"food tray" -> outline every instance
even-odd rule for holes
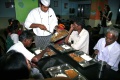
[[[53,50],[49,48],[49,51],[44,54],[42,58],[44,58],[50,56],[56,55],[56,54]],[[35,48],[37,49],[33,49],[35,54],[37,55],[38,54],[41,52],[42,52],[42,50]]]
[[[47,70],[49,74],[53,77],[67,77],[71,79],[72,80],[87,80],[85,77],[74,68],[68,64],[66,63],[64,64],[63,64],[56,66],[48,68],[47,68],[46,72]]]
[[[67,36],[68,35],[68,31],[67,30],[63,30],[59,32],[55,32],[52,36],[50,41],[53,42],[55,42]]]
[[[92,58],[88,55],[81,51],[75,51],[77,52],[73,52],[69,54],[67,54],[81,66],[83,67],[87,67],[96,63],[97,63],[97,60],[96,60]]]
[[[75,49],[70,46],[66,44],[56,44],[52,45],[56,50],[62,53],[70,52],[71,51],[75,51]]]
[[[56,55],[56,54],[51,48],[50,51],[46,52],[43,57],[51,56]]]

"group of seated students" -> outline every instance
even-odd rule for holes
[[[49,48],[47,48],[44,50],[39,54],[35,55],[27,49],[28,46],[29,48],[34,40],[34,36],[30,31],[26,30],[25,31],[21,31],[23,32],[18,36],[18,42],[14,44],[14,45],[9,48],[5,55],[0,58],[0,72],[4,73],[0,75],[1,78],[16,79],[20,79],[25,78],[25,79],[29,77],[40,79],[44,79],[43,75],[42,75],[37,67],[37,63],[48,50],[49,52]],[[97,55],[96,59],[99,61],[103,61],[107,63],[105,64],[108,65],[110,69],[115,70],[113,71],[118,71],[118,65],[120,61],[120,45],[117,41],[119,33],[115,28],[111,27],[107,29],[107,32],[104,38],[102,38],[99,40],[98,41],[94,48],[95,52],[93,52]],[[67,37],[64,39],[64,43],[69,45],[73,47],[75,49],[83,52],[88,54],[89,56],[89,34],[87,30],[85,28],[84,30],[85,23],[84,19],[80,19],[76,18],[73,20],[73,24],[71,24],[70,29],[68,32],[69,33]],[[24,64],[25,65],[27,66],[26,73],[24,76],[24,72],[25,68]],[[17,25],[12,25],[11,28],[13,27],[13,28]],[[11,31],[9,35],[13,34]],[[3,77],[4,75],[10,77]],[[19,58],[17,57],[22,56]],[[23,68],[21,67],[23,66],[24,66]],[[22,61],[23,60],[25,61]],[[20,65],[21,63],[21,66]],[[23,70],[23,73],[22,71]]]
[[[38,68],[36,63],[41,59],[44,54],[45,53],[50,50],[48,49],[50,48],[47,48],[37,55],[35,55],[28,50],[27,47],[30,47],[33,41],[34,36],[30,31],[26,30],[27,31],[23,31],[19,36],[19,41],[9,48],[5,55],[3,55],[0,59],[0,72],[2,72],[1,76],[0,74],[0,79],[4,79],[6,80],[10,79],[14,80],[21,79],[41,79],[43,80],[44,78],[42,74],[40,72]],[[6,76],[8,77],[3,77]]]

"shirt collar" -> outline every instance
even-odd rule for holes
[[[111,49],[116,43],[116,40],[115,42],[107,46],[110,51]]]

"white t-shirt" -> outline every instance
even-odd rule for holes
[[[19,42],[10,47],[10,48],[7,52],[11,50],[14,50],[23,54],[27,59],[31,61],[31,60],[35,55],[25,48],[23,44],[21,44],[23,43],[19,41]]]
[[[19,41],[19,37],[18,34],[13,33],[13,34],[10,35],[11,39],[13,40],[14,44],[18,42]]]

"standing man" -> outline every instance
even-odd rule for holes
[[[69,35],[65,38],[65,43],[70,44],[74,49],[82,51],[85,53],[89,54],[89,34],[87,30],[85,28],[84,30],[85,24],[85,23],[84,19],[76,17],[73,21],[73,25],[72,23],[69,31]]]
[[[33,29],[33,33],[34,32],[36,36],[35,37],[35,43],[36,47],[41,49],[45,49],[45,47],[49,45],[51,36],[51,32],[52,34],[55,28],[55,26],[59,25],[58,24],[58,21],[56,16],[52,8],[49,8],[50,4],[50,0],[40,0],[40,7],[36,8],[32,10],[31,10],[26,19],[25,23],[25,27],[28,29]]]

